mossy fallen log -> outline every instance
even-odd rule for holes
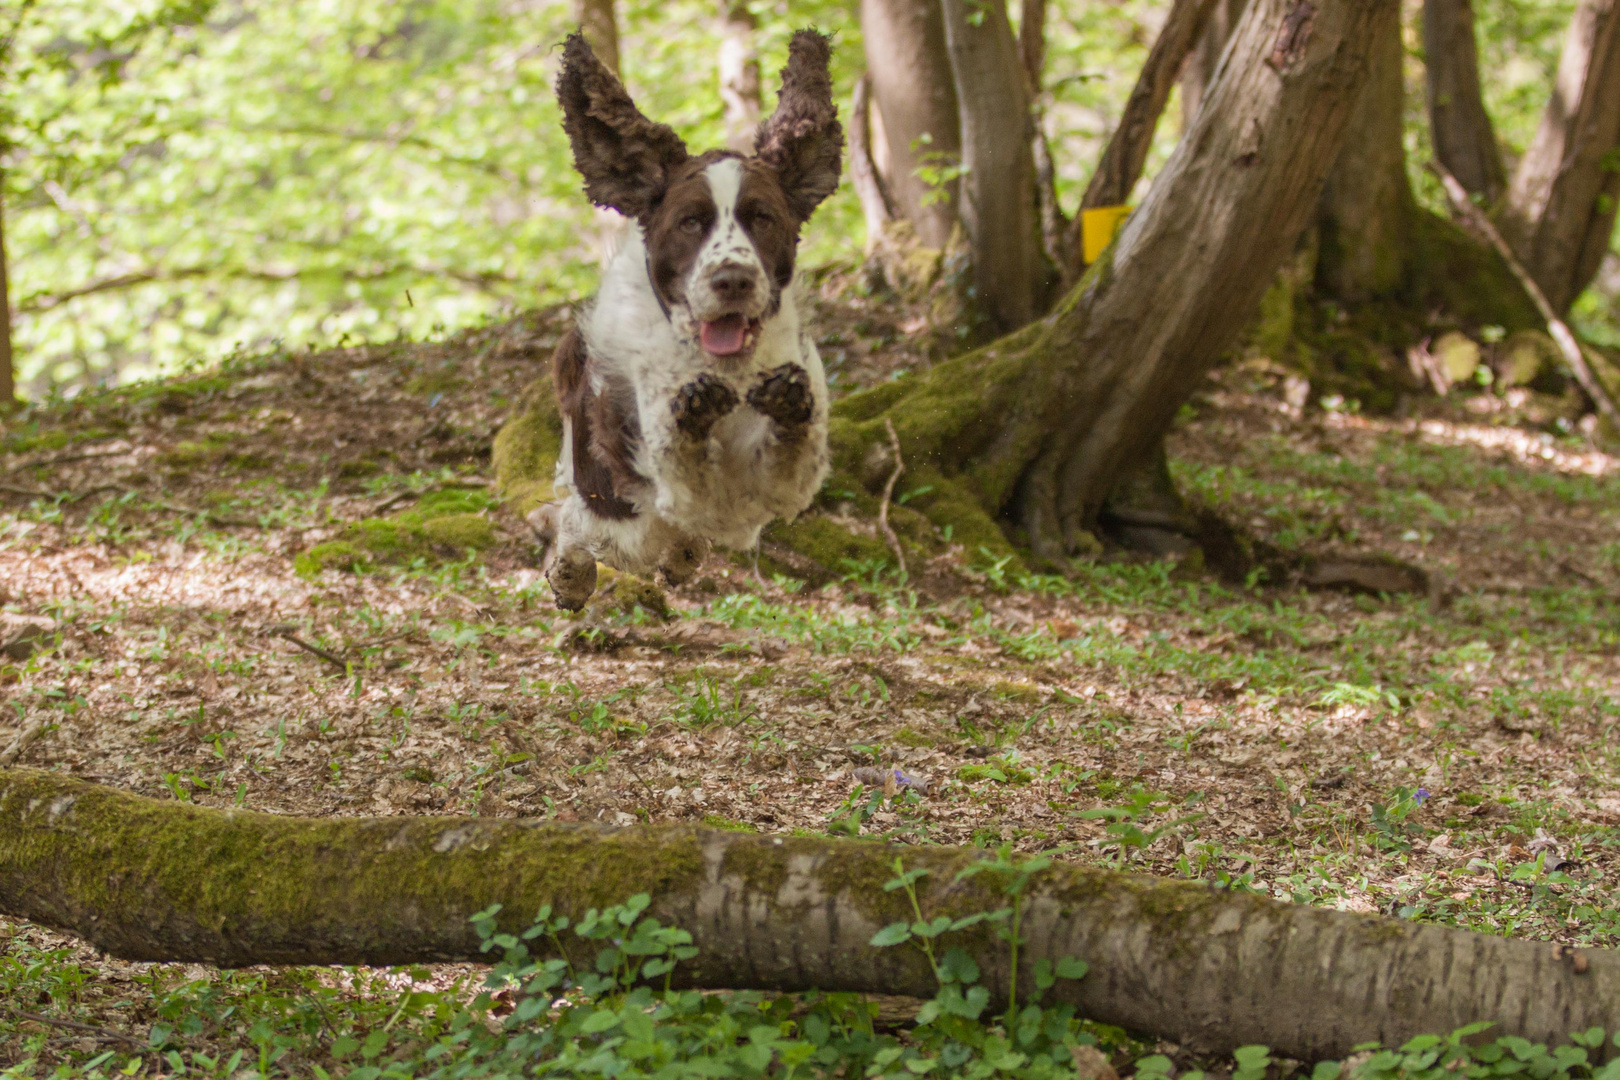
[[[1005,881],[994,872],[957,877],[984,854],[972,849],[902,847],[863,841],[753,835],[681,825],[611,828],[530,820],[402,817],[310,819],[218,810],[149,799],[42,771],[0,769],[0,912],[78,934],[118,957],[219,964],[380,964],[484,959],[469,915],[499,902],[505,931],[517,932],[544,903],[572,917],[646,891],[653,915],[691,931],[700,955],[682,970],[686,986],[786,991],[843,990],[931,996],[935,988],[923,955],[912,947],[874,948],[868,943],[878,928],[913,917],[904,892],[884,890],[897,858],[929,873],[917,884],[925,916],[962,916],[1006,907]],[[1034,963],[1074,956],[1090,964],[1090,974],[1051,991],[1092,1018],[1215,1052],[1258,1042],[1301,1060],[1339,1058],[1366,1040],[1395,1044],[1423,1032],[1447,1032],[1478,1019],[1496,1021],[1497,1032],[1550,1042],[1595,1025],[1612,1029],[1620,1018],[1620,957],[1217,891],[1205,885],[1056,864],[1034,876],[1022,895],[1021,994],[1032,988]],[[1009,989],[1007,945],[982,923],[947,940],[972,952],[997,997]]]

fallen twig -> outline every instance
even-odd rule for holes
[[[1582,346],[1567,325],[1559,318],[1539,286],[1521,264],[1492,222],[1472,201],[1462,184],[1438,161],[1430,161],[1427,167],[1440,181],[1455,209],[1494,246],[1536,306],[1553,338],[1581,386],[1593,400],[1597,408],[1611,423],[1620,425],[1620,408],[1587,362]]]
[[[16,473],[27,469],[51,467],[74,462],[109,457],[125,456],[134,452],[133,448],[117,449],[75,453],[29,462],[18,463],[9,467],[6,472]]]
[[[26,749],[43,735],[50,722],[41,718],[25,729],[0,753],[0,768],[12,767]]]
[[[889,523],[889,510],[894,488],[905,467],[897,434],[891,420],[885,416],[884,422],[894,456],[894,468],[885,485],[879,511],[879,527],[896,556],[902,577],[906,576],[907,571],[905,559],[900,541]]]
[[[335,666],[346,674],[348,670],[348,662],[334,654],[302,639],[291,632],[283,630],[279,631],[277,635],[305,651]]]
[[[6,1008],[6,1012],[17,1018],[42,1024],[94,1035],[103,1041],[115,1041],[146,1049],[146,1045],[140,1040],[126,1034],[103,1027],[50,1017],[45,1015],[16,1009]]]

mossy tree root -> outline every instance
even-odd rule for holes
[[[683,972],[686,986],[787,991],[845,990],[930,996],[936,987],[920,953],[908,946],[876,950],[867,943],[879,927],[911,916],[904,893],[883,891],[897,857],[929,872],[918,885],[925,916],[966,915],[1007,905],[993,872],[957,879],[982,854],[971,849],[899,847],[860,841],[762,836],[674,825],[621,829],[535,821],[413,817],[305,819],[209,809],[140,797],[39,770],[0,770],[0,912],[72,932],[123,958],[220,964],[377,964],[484,959],[468,916],[499,902],[503,929],[515,933],[545,903],[572,917],[647,891],[656,917],[689,930],[701,952]],[[1024,896],[1020,994],[1033,990],[1030,967],[1041,959],[1082,958],[1091,972],[1052,991],[1090,1017],[1215,1052],[1257,1042],[1306,1061],[1342,1057],[1364,1040],[1389,1044],[1483,1019],[1498,1022],[1498,1032],[1549,1042],[1594,1025],[1615,1026],[1620,999],[1620,957],[1291,904],[1184,883],[1056,864],[1035,876]],[[1007,948],[983,923],[950,941],[972,952],[994,994],[1004,998],[1008,985]]]

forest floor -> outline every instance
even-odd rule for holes
[[[554,311],[444,339],[234,359],[218,370],[36,406],[8,425],[0,449],[0,692],[0,750],[22,737],[17,760],[160,798],[307,815],[480,814],[618,823],[690,821],[746,831],[856,834],[920,843],[995,845],[1266,892],[1279,898],[1575,944],[1620,945],[1620,459],[1560,422],[1562,401],[1485,391],[1417,402],[1402,419],[1287,403],[1283,371],[1259,359],[1215,373],[1179,420],[1170,448],[1181,487],[1256,538],[1289,552],[1394,556],[1429,572],[1425,596],[1310,591],[1289,580],[1223,585],[1194,567],[1109,554],[1060,577],[1021,577],[971,551],[944,555],[912,584],[874,563],[816,590],[716,556],[694,582],[667,594],[619,588],[584,621],[555,611],[526,528],[489,491],[491,438],[521,389],[541,371],[568,315]],[[119,963],[43,928],[0,919],[0,1062],[37,1073],[111,1052],[157,1074],[197,1059],[263,1045],[243,1022],[181,1023],[163,1009],[243,977],[197,967]],[[899,308],[847,297],[825,303],[823,351],[839,389],[870,382],[921,360],[918,329]],[[297,564],[297,555],[378,518],[400,539],[398,559],[356,572]],[[885,799],[856,770],[896,768],[923,783]],[[322,1059],[313,1041],[280,1043],[283,1069]],[[434,532],[429,506],[462,514],[460,532]]]

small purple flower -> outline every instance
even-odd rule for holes
[[[1417,805],[1421,806],[1430,796],[1431,793],[1425,788],[1419,787],[1413,794],[1413,798]]]

